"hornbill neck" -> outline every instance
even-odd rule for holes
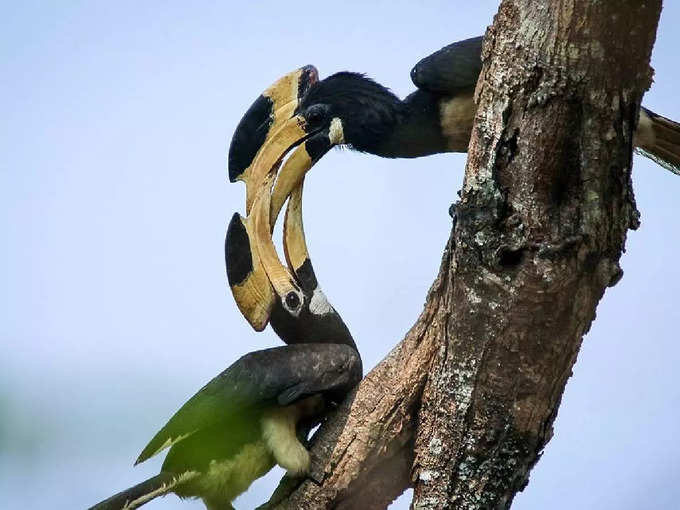
[[[365,151],[382,157],[395,158],[413,158],[448,151],[447,142],[442,130],[440,118],[441,106],[444,96],[424,91],[418,90],[406,97],[399,106],[399,114],[396,122],[373,147],[369,147]]]
[[[287,344],[315,343],[322,344],[339,344],[346,345],[359,352],[350,332],[341,317],[328,302],[318,286],[312,295],[305,298],[306,302],[298,317],[294,317],[289,314],[278,299],[271,313],[270,324],[277,335]]]

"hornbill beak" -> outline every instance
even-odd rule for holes
[[[270,221],[273,226],[283,205],[288,197],[297,186],[301,186],[305,175],[311,168],[331,147],[344,143],[344,136],[341,122],[339,118],[333,118],[327,128],[316,132],[299,145],[286,161],[277,178],[271,200],[271,214]],[[300,188],[300,202],[302,190]]]
[[[306,121],[301,115],[295,115],[289,119],[277,130],[271,133],[253,161],[246,185],[246,213],[249,215],[255,199],[264,185],[265,176],[276,172],[282,159],[290,149],[308,137]]]
[[[309,259],[302,229],[301,206],[302,182],[306,173],[333,145],[344,143],[342,124],[338,117],[318,123],[311,117],[309,122],[298,110],[304,93],[318,80],[318,72],[311,66],[307,66],[281,78],[258,98],[241,120],[231,144],[229,160],[230,179],[246,181],[246,219],[235,213],[228,228],[225,249],[228,281],[239,309],[256,331],[264,329],[269,321],[277,296],[285,309],[294,316],[298,315],[305,299],[300,285],[305,282],[305,290],[312,292],[317,287],[311,263],[303,264]],[[292,215],[293,221],[287,220],[287,231],[295,234],[284,239],[284,246],[291,271],[282,265],[271,238],[272,230],[282,206],[292,193],[294,198],[289,202],[289,209],[300,212],[300,216]],[[286,154],[297,147],[286,161],[277,178],[277,171]]]
[[[284,222],[284,227],[283,242],[285,257],[289,267],[304,290],[312,291],[316,286],[316,279],[312,268],[305,237],[302,218],[302,199],[303,185],[304,181],[301,181],[295,188],[291,194],[289,199]],[[309,274],[305,274],[304,264],[308,264]],[[310,278],[314,278],[314,283],[310,282]]]
[[[225,256],[228,281],[234,298],[239,309],[246,319],[256,331],[262,331],[267,325],[275,300],[274,293],[254,242],[255,235],[252,217],[244,218],[236,212],[229,224],[225,241]]]
[[[260,331],[266,327],[277,296],[289,313],[296,316],[304,304],[304,290],[312,294],[318,285],[307,250],[302,220],[302,196],[304,175],[313,164],[303,144],[289,158],[284,169],[291,179],[284,182],[289,183],[298,176],[295,187],[290,193],[284,226],[284,250],[289,269],[282,265],[270,235],[273,229],[270,217],[277,217],[282,205],[281,203],[274,214],[271,191],[275,173],[271,172],[265,175],[262,184],[247,219],[235,213],[228,228],[225,246],[227,273],[229,284],[240,311],[256,331]],[[284,193],[284,186],[279,186],[280,193]],[[282,202],[289,198],[284,195]]]
[[[263,176],[263,182],[255,199],[249,216],[246,219],[235,213],[228,227],[225,245],[226,266],[229,284],[238,307],[242,314],[256,331],[261,331],[267,326],[277,296],[288,311],[296,317],[304,303],[304,295],[294,277],[282,263],[278,257],[271,235],[272,228],[270,224],[271,190],[275,173],[271,172]]]
[[[285,255],[289,268],[307,300],[299,318],[292,321],[285,314],[281,314],[279,307],[273,308],[271,322],[274,330],[285,343],[322,342],[346,344],[356,349],[352,335],[341,317],[328,301],[318,284],[310,258],[305,239],[302,216],[302,200],[304,175],[290,195],[287,206],[283,231],[283,244]]]
[[[293,274],[281,263],[272,240],[271,234],[272,228],[270,224],[271,192],[274,177],[274,173],[269,173],[264,178],[263,184],[253,204],[252,215],[254,230],[255,247],[260,257],[262,264],[270,283],[285,309],[293,316],[297,316],[300,312],[304,303],[304,295]]]
[[[229,178],[231,182],[241,180],[246,182],[251,202],[257,192],[258,185],[262,182],[251,183],[251,176],[253,164],[269,139],[274,135],[278,136],[281,128],[294,114],[303,96],[310,87],[318,81],[318,71],[312,66],[305,66],[282,77],[262,93],[254,102],[240,121],[233,136],[229,151]]]
[[[304,176],[316,159],[309,152],[312,138],[296,149],[284,166],[281,173],[291,178],[276,181],[284,204],[288,187],[295,182],[290,193],[284,225],[284,239],[283,243],[288,269],[283,265],[278,256],[272,238],[272,217],[277,218],[281,205],[274,207],[272,201],[276,167],[264,174],[261,186],[254,200],[247,220],[243,220],[236,214],[227,236],[227,270],[231,287],[240,309],[250,323],[261,328],[269,321],[277,334],[286,343],[322,342],[345,344],[356,349],[352,336],[343,320],[331,305],[319,287],[311,262],[306,244],[302,219],[302,196]],[[239,257],[246,260],[241,264],[245,269],[238,272]],[[239,243],[230,250],[230,242]],[[240,281],[233,275],[243,275]],[[328,133],[322,135],[329,141]]]
[[[270,139],[285,136],[290,131],[283,128],[291,125],[295,128],[296,122],[289,122],[305,93],[318,79],[318,71],[312,66],[305,66],[282,77],[260,95],[241,119],[232,139],[229,151],[229,177],[231,182],[241,180],[247,183],[247,213],[250,212],[253,198],[262,182],[265,173],[272,170],[273,165],[260,167],[261,171],[253,179],[252,169],[256,160]],[[274,292],[255,245],[254,221],[250,215],[246,219],[235,212],[229,225],[225,241],[225,253],[228,281],[238,307],[241,312],[255,330],[260,331],[266,328],[275,299]]]
[[[294,315],[298,314],[304,302],[304,296],[294,277],[281,262],[277,254],[271,235],[273,228],[270,223],[271,193],[275,172],[271,171],[263,176],[263,181],[254,200],[249,216],[245,219],[235,212],[229,225],[225,242],[225,254],[228,280],[235,300],[240,311],[255,330],[260,331],[266,327],[277,295],[288,311]],[[304,246],[304,232],[301,239]]]
[[[299,182],[300,190],[296,197],[301,197],[301,181],[313,163],[306,149],[306,144],[302,144],[288,160],[283,170],[285,186],[278,186],[279,194],[285,193],[277,207],[276,213],[272,215],[271,192],[273,180],[276,174],[276,165],[267,172],[267,166],[253,167],[262,169],[262,183],[254,200],[249,209],[250,213],[247,219],[235,213],[228,227],[225,243],[225,252],[227,275],[232,293],[239,309],[246,319],[256,331],[261,331],[267,326],[276,298],[274,292],[289,306],[303,303],[303,297],[293,275],[281,264],[271,238],[274,223],[287,196],[293,186],[291,182]],[[296,236],[294,241],[284,242],[284,247],[289,246],[292,253],[306,253],[306,246],[304,242],[304,233],[300,231],[301,236]],[[302,229],[301,217],[296,223]],[[300,266],[290,265],[293,270]],[[301,204],[296,208],[301,212]]]

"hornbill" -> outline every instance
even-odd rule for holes
[[[280,262],[271,238],[272,227],[280,208],[272,215],[271,190],[277,166],[266,171],[246,218],[235,213],[226,232],[225,253],[228,280],[240,309],[256,330],[262,329],[268,322],[287,345],[248,353],[207,384],[185,403],[143,450],[136,462],[142,462],[165,449],[169,450],[159,474],[94,506],[92,510],[133,509],[158,496],[173,492],[182,497],[200,497],[209,510],[232,509],[231,502],[277,463],[293,476],[304,476],[310,469],[310,456],[302,442],[331,406],[339,402],[362,377],[361,359],[348,328],[320,290],[307,250],[302,222],[302,180],[291,190],[284,223],[284,249],[290,270]],[[300,73],[285,77],[288,85],[301,81]],[[292,159],[288,166],[301,164]],[[292,170],[304,173],[306,168]]]
[[[259,161],[275,162],[284,157],[286,152],[303,140],[307,141],[307,156],[315,162],[334,145],[346,145],[355,150],[390,158],[410,158],[445,152],[466,152],[476,109],[473,97],[474,91],[481,69],[482,36],[450,44],[418,62],[411,71],[411,78],[417,89],[402,101],[388,89],[361,74],[350,72],[340,72],[319,81],[317,71],[311,66],[306,66],[310,79],[305,83],[306,91],[301,90],[293,115],[281,121],[286,112],[261,107],[266,103],[261,96],[245,114],[238,125],[229,150],[229,177],[231,181],[244,180],[247,185],[248,202],[252,204],[253,192],[261,178],[252,171]],[[680,124],[660,116],[645,108],[641,108],[634,143],[638,151],[680,176]],[[299,181],[300,175],[288,175],[272,199],[275,204],[286,196],[285,191]],[[255,147],[241,142],[267,132],[271,134],[268,145]],[[271,133],[272,125],[277,125],[277,133]]]

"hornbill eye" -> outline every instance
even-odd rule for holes
[[[317,104],[309,107],[306,111],[304,115],[309,127],[313,129],[321,127],[329,117],[330,109],[328,105],[322,104]]]
[[[297,309],[300,305],[300,299],[298,295],[294,292],[291,291],[286,295],[285,300],[286,306],[292,311],[296,311]]]

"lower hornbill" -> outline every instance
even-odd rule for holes
[[[241,120],[232,139],[229,151],[229,177],[231,181],[244,180],[247,185],[248,204],[252,203],[253,193],[262,177],[252,170],[264,161],[273,163],[283,158],[289,149],[307,139],[307,155],[315,162],[334,145],[346,145],[355,150],[390,158],[411,158],[446,152],[466,152],[476,110],[473,94],[481,69],[482,36],[454,43],[421,60],[411,71],[411,79],[418,89],[402,101],[385,87],[359,73],[341,72],[319,81],[317,71],[311,66],[305,67],[308,78],[300,92],[292,115],[285,116],[288,112],[263,108],[263,97],[258,98]],[[660,116],[645,108],[641,108],[634,143],[638,151],[680,176],[680,124]],[[276,126],[276,133],[271,133],[267,144],[243,143],[270,131],[271,126]],[[283,191],[298,182],[299,176],[290,175],[287,186],[283,184],[278,195],[273,196],[274,203],[281,200]]]
[[[248,353],[207,384],[185,403],[145,447],[135,463],[142,462],[169,447],[159,474],[94,506],[91,510],[134,509],[157,497],[172,492],[181,497],[200,497],[209,510],[232,510],[231,502],[277,463],[293,476],[303,476],[310,471],[310,456],[302,442],[313,426],[317,425],[331,406],[340,402],[362,377],[361,359],[348,328],[320,290],[307,250],[302,222],[302,179],[291,189],[284,224],[284,248],[289,269],[280,262],[271,238],[273,224],[281,207],[272,212],[271,193],[277,165],[264,174],[246,219],[235,213],[226,232],[225,251],[228,280],[239,307],[254,328],[259,331],[269,322],[283,341],[289,345]],[[291,159],[287,165],[293,173],[304,174],[309,162]],[[302,80],[300,73],[284,80],[286,88]],[[279,99],[290,109],[290,98],[283,92]]]

